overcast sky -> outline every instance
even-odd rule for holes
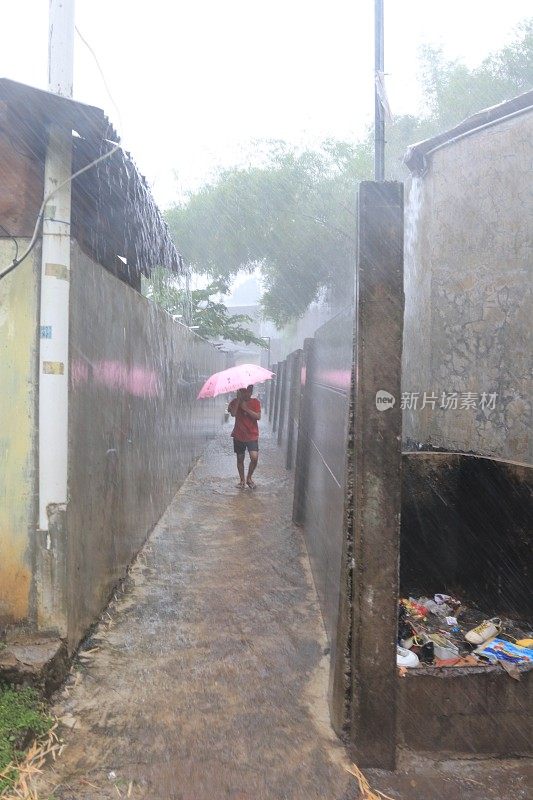
[[[165,207],[181,194],[207,180],[217,167],[253,159],[253,140],[278,137],[299,145],[313,145],[325,138],[360,137],[373,114],[373,0],[262,0],[193,0],[134,2],[130,0],[76,0],[76,23],[95,51],[121,115],[118,120],[91,55],[78,37],[75,44],[74,98],[104,108],[118,127],[124,143],[151,184],[158,203]],[[471,66],[509,41],[517,24],[531,13],[531,0],[385,0],[385,69],[392,112],[416,112],[420,99],[417,77],[417,48],[426,43],[442,46],[447,56],[461,59]],[[0,75],[47,89],[48,0],[16,0],[3,7]]]

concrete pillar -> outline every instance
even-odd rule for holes
[[[301,394],[301,375],[303,351],[299,349],[292,354],[291,374],[289,400],[287,440],[286,465],[287,470],[293,469],[294,455],[294,434],[299,416],[299,410]]]
[[[67,501],[69,390],[69,302],[71,229],[70,224],[71,206],[72,136],[71,126],[53,122],[49,124],[45,159],[44,182],[44,210],[42,232],[42,258],[40,312],[39,397],[39,529],[47,534],[51,516],[57,517],[56,510],[65,510]],[[49,0],[49,90],[65,97],[72,97],[74,40],[74,0]],[[46,548],[51,549],[51,536],[46,535]]]
[[[275,377],[270,380],[269,384],[268,395],[268,418],[270,422],[272,418],[273,408],[275,389]],[[277,370],[275,365],[272,369],[273,373]]]
[[[278,447],[282,444],[283,437],[285,432],[285,419],[287,404],[288,384],[289,386],[291,363],[291,356],[289,355],[284,362],[281,378],[278,421],[277,432],[278,434],[277,439]]]
[[[272,381],[272,398],[269,410],[269,421],[273,426],[275,403],[275,398],[277,387],[277,375],[279,367],[277,363],[272,366],[274,374]]]
[[[351,725],[352,691],[352,671],[351,632],[353,620],[354,570],[354,529],[353,525],[354,513],[354,442],[355,420],[355,363],[352,364],[348,417],[348,435],[345,459],[345,468],[343,540],[339,586],[339,602],[336,645],[331,654],[329,682],[329,700],[331,724],[338,736],[344,739]],[[356,351],[354,337],[354,357]]]
[[[304,342],[302,357],[303,386],[302,384],[298,429],[298,436],[296,446],[295,475],[293,510],[292,520],[297,524],[305,524],[305,498],[307,490],[309,459],[309,449],[311,429],[312,399],[312,389],[314,377],[314,351],[315,343],[313,338],[307,338]]]
[[[351,749],[354,760],[361,766],[394,769],[396,756],[396,688],[398,679],[396,660],[399,542],[401,487],[401,366],[403,314],[403,184],[394,182],[363,182],[359,189],[358,230],[359,245],[356,279],[355,360],[353,455],[353,612],[351,658]]]
[[[73,97],[73,68],[74,54],[75,8],[74,0],[49,0],[49,40],[48,63],[48,89],[52,92],[67,97]]]
[[[276,377],[276,381],[274,403],[273,417],[272,424],[272,428],[273,432],[276,432],[278,424],[279,416],[279,405],[283,371],[284,369],[284,362],[278,362],[277,366]]]
[[[66,638],[68,631],[67,573],[68,568],[67,529],[69,429],[69,362],[71,217],[72,131],[69,125],[52,121],[48,128],[48,139],[45,153],[41,264],[38,429],[38,480],[39,484],[35,598],[37,625],[41,630],[52,631]],[[74,0],[49,0],[49,90],[65,97],[72,97],[74,41]]]

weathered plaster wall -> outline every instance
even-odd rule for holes
[[[40,259],[38,247],[17,269],[0,281],[0,628],[6,624],[25,622],[31,614],[32,538],[35,534],[36,452],[36,398],[38,294],[38,280]],[[0,268],[13,260],[15,246],[11,240],[0,239]],[[21,253],[27,242],[19,239]]]
[[[73,647],[102,610],[114,586],[198,458],[207,439],[213,436],[223,419],[224,397],[214,401],[196,401],[196,396],[205,378],[226,366],[223,358],[215,349],[95,263],[74,244],[72,258],[71,299],[71,370],[69,474],[69,499],[66,536],[67,583],[64,600],[68,608],[68,635]]]
[[[434,153],[426,176],[412,178],[406,206],[405,309],[402,391],[420,393],[418,408],[404,411],[404,439],[428,447],[470,452],[527,463],[533,463],[531,350],[532,284],[533,199],[531,194],[533,155],[533,111],[464,137]],[[442,392],[473,392],[477,397],[477,408],[439,409]],[[497,393],[495,408],[483,410],[479,408],[482,393]],[[438,397],[435,409],[428,405],[421,410],[424,390]]]
[[[418,669],[407,670],[407,676],[397,677],[398,707],[398,740],[404,746],[420,752],[437,753],[441,759],[446,753],[466,756],[531,757],[533,737],[533,715],[528,713],[533,701],[533,670],[529,664],[518,667],[520,680],[511,680],[499,666],[485,666],[482,670],[475,667],[438,668],[421,665]]]
[[[309,418],[306,422],[306,428],[309,432],[308,471],[304,513],[304,532],[315,583],[332,652],[336,644],[344,528],[344,499],[347,432],[352,360],[353,317],[351,308],[335,317],[316,331],[314,339],[314,366],[310,382],[305,385],[311,396],[308,408]]]

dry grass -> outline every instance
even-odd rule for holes
[[[60,740],[56,731],[57,727],[57,721],[47,734],[35,741],[29,748],[22,762],[9,764],[0,774],[0,778],[5,778],[9,779],[10,773],[14,773],[15,777],[10,785],[0,795],[3,800],[39,800],[34,785],[35,779],[42,773],[45,763],[51,758],[55,761],[60,754],[64,746]]]
[[[394,800],[390,796],[383,793],[378,790],[371,789],[367,779],[361,771],[354,763],[344,769],[357,779],[360,793],[359,800]]]

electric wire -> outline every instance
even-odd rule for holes
[[[40,222],[46,206],[51,198],[66,185],[82,174],[108,158],[121,148],[121,144],[116,144],[112,149],[95,159],[91,162],[75,172],[46,195],[41,204],[30,243],[28,247],[21,257],[15,260],[7,267],[0,271],[0,280],[7,275],[24,261],[34,247],[37,241]]]
[[[105,75],[94,50],[82,34],[77,26],[75,26],[75,30],[82,42],[86,46],[94,60],[101,77],[104,87],[111,102],[117,114],[117,118],[121,128],[123,127],[122,124],[121,114],[117,105],[109,88]]]

